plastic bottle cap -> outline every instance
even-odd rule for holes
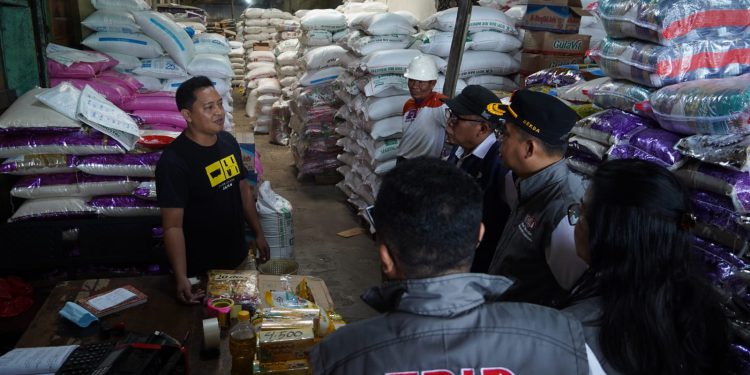
[[[247,321],[250,319],[250,315],[248,311],[244,310],[241,310],[237,315],[238,320],[241,321]]]

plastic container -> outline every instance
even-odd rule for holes
[[[256,351],[256,338],[255,331],[250,321],[250,316],[249,312],[244,310],[239,312],[237,316],[238,322],[230,331],[229,349],[232,359],[231,375],[253,375],[253,363]]]

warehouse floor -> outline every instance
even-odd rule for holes
[[[265,174],[263,178],[270,182],[274,191],[289,200],[293,207],[293,217],[295,236],[295,256],[300,265],[300,274],[317,276],[325,280],[332,296],[336,311],[350,322],[374,316],[376,312],[363,303],[358,296],[367,289],[380,283],[380,266],[374,242],[369,234],[361,234],[348,238],[337,236],[339,232],[360,226],[358,218],[348,206],[344,195],[333,185],[319,185],[312,181],[306,180],[302,182],[297,180],[293,159],[289,148],[270,144],[268,135],[255,136],[256,149],[259,153]],[[235,108],[234,116],[238,138],[250,138],[246,132],[250,127],[248,118],[244,116],[244,99],[236,96],[234,104]]]

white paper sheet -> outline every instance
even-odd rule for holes
[[[18,348],[11,351],[0,357],[0,374],[9,374],[22,375],[55,373],[62,365],[68,357],[79,345],[70,345],[68,346],[45,347],[25,348]]]
[[[128,151],[132,150],[140,137],[139,128],[129,115],[107,100],[105,97],[98,93],[89,86],[85,86],[81,94],[77,110],[77,118],[84,123],[105,134],[113,138]]]
[[[98,297],[92,299],[87,302],[100,311],[117,305],[123,302],[137,296],[132,292],[122,288],[119,288]]]

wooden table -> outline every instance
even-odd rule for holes
[[[181,340],[190,330],[189,349],[190,371],[194,374],[229,374],[231,367],[231,359],[228,349],[227,331],[222,331],[220,358],[204,360],[200,358],[200,350],[202,339],[202,320],[208,317],[204,307],[195,305],[189,306],[178,303],[174,296],[173,278],[169,276],[152,276],[148,277],[81,280],[62,282],[54,288],[36,316],[15,347],[31,347],[82,344],[100,341],[98,323],[83,329],[59,316],[58,312],[66,302],[130,284],[149,296],[147,303],[104,317],[101,321],[106,325],[112,325],[119,322],[125,322],[126,330],[141,333],[148,333],[159,330]],[[333,309],[333,303],[323,280],[305,275],[317,303],[325,309]],[[265,290],[280,289],[280,280],[278,276],[260,275],[259,285],[261,295]],[[292,276],[291,285],[296,286],[302,276]]]

